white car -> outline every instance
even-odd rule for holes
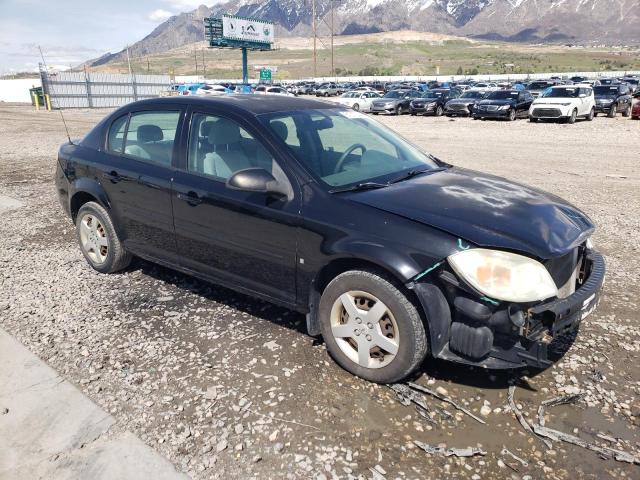
[[[223,95],[227,93],[227,88],[221,85],[206,84],[196,90],[196,95],[209,95],[216,96]]]
[[[351,108],[357,111],[367,112],[371,112],[371,103],[374,99],[381,98],[379,94],[373,91],[349,91],[338,97],[330,101],[332,101]]]
[[[531,122],[536,122],[541,119],[545,119],[562,120],[573,124],[579,116],[591,121],[595,115],[595,101],[593,89],[589,84],[578,84],[576,85],[561,85],[552,87],[544,91],[541,96],[534,100],[529,109],[529,118]]]
[[[271,95],[294,96],[290,93],[283,87],[277,86],[271,86],[259,85],[255,90],[255,94]]]
[[[479,83],[474,84],[472,88],[476,90],[480,90],[486,92],[500,90],[500,87],[495,83],[477,82]]]

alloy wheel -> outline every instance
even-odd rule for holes
[[[82,218],[79,231],[82,248],[94,264],[102,264],[107,258],[109,248],[109,244],[106,230],[98,218],[91,214],[85,214]]]
[[[399,330],[398,325],[390,309],[380,299],[369,293],[361,291],[348,291],[339,296],[333,304],[330,315],[331,331],[339,347],[346,356],[361,367],[370,368],[381,368],[389,365],[397,355],[399,348]]]

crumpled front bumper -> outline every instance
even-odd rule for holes
[[[432,355],[449,361],[491,369],[508,369],[525,367],[546,368],[559,358],[559,353],[565,348],[566,334],[576,331],[583,320],[597,308],[605,278],[606,267],[603,256],[592,250],[586,250],[584,264],[584,281],[571,296],[527,307],[514,304],[497,306],[486,310],[490,317],[478,323],[467,322],[445,296],[441,289],[432,284],[418,283],[414,285],[414,290],[423,306],[429,324]],[[517,327],[508,320],[511,311],[519,313],[522,326]]]

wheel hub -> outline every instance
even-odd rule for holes
[[[331,313],[331,327],[334,338],[342,351],[350,359],[359,365],[366,368],[381,368],[389,364],[397,354],[399,346],[399,332],[397,323],[391,311],[381,300],[369,293],[360,291],[350,291],[341,295],[334,303]]]

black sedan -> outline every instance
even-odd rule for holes
[[[448,101],[459,96],[461,92],[457,89],[432,89],[420,94],[419,98],[414,99],[410,103],[410,109],[411,115],[415,115],[420,114],[440,116],[444,113],[445,106]]]
[[[410,109],[409,106],[411,100],[419,96],[421,92],[411,89],[395,89],[387,92],[382,98],[372,101],[370,111],[375,115],[382,113],[387,114],[399,115],[404,113],[408,113]]]
[[[479,90],[467,90],[457,98],[447,101],[445,105],[444,111],[447,116],[470,116],[472,113],[474,105],[486,96],[486,92]]]
[[[490,118],[496,118],[507,119],[512,121],[519,117],[524,118],[528,117],[528,111],[534,99],[530,92],[519,90],[501,90],[488,93],[485,98],[481,100],[474,106],[473,113],[473,118],[484,120]]]
[[[625,117],[630,117],[632,109],[632,93],[628,85],[620,83],[621,84],[602,85],[594,87],[595,105],[595,113],[605,113],[612,119],[617,113],[621,113]]]
[[[133,255],[304,313],[309,335],[322,336],[332,357],[348,371],[374,382],[389,383],[406,378],[427,356],[489,368],[545,367],[553,363],[546,346],[553,337],[576,328],[597,306],[605,270],[603,259],[589,244],[594,225],[584,213],[558,197],[498,177],[452,166],[426,153],[377,122],[353,110],[318,101],[291,97],[241,95],[211,98],[167,97],[131,103],[109,114],[78,143],[62,144],[57,158],[56,189],[64,211],[75,223],[79,247],[89,265],[105,275],[128,267]]]

